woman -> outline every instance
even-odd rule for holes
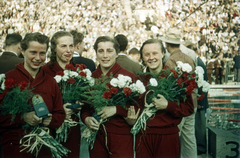
[[[188,116],[192,114],[194,110],[193,103],[191,96],[188,96],[185,102],[182,99],[179,106],[176,102],[167,101],[164,96],[158,94],[157,97],[159,98],[153,98],[152,102],[158,110],[157,113],[148,120],[146,130],[144,133],[140,133],[137,135],[136,146],[136,157],[139,158],[165,157],[180,157],[180,146],[179,131],[178,126],[181,121],[182,117]],[[145,41],[140,49],[141,57],[144,62],[146,66],[146,71],[151,73],[156,74],[160,73],[163,67],[162,60],[164,53],[162,42],[155,39],[150,39]],[[152,76],[148,74],[143,76],[143,81],[147,86],[149,81]]]
[[[51,51],[50,62],[43,66],[44,71],[51,76],[54,77],[58,71],[64,71],[66,65],[72,63],[72,59],[74,51],[74,44],[73,37],[69,32],[63,31],[58,31],[52,36],[51,43]],[[65,147],[72,151],[68,155],[68,157],[75,158],[79,158],[80,152],[80,140],[81,136],[80,129],[80,125],[78,124],[77,126],[71,127],[69,131],[68,136],[66,143],[62,143]],[[79,122],[79,117],[77,113],[72,114],[74,111],[66,107],[72,104],[66,102],[63,106],[66,114],[66,118],[64,119],[70,119],[70,118],[74,121]],[[74,108],[75,112],[79,112],[80,108],[76,109],[75,110]]]
[[[65,116],[64,110],[62,106],[62,99],[60,91],[56,82],[53,78],[44,72],[41,68],[45,61],[49,43],[48,37],[39,33],[30,33],[25,36],[21,43],[21,47],[23,51],[24,58],[24,62],[17,65],[16,68],[6,73],[6,78],[10,78],[14,79],[16,84],[26,81],[29,83],[29,89],[33,88],[32,93],[41,95],[44,101],[47,106],[50,113],[45,119],[37,117],[35,111],[31,112],[25,113],[21,119],[21,114],[17,114],[13,122],[11,121],[12,115],[8,115],[6,116],[0,115],[0,131],[2,139],[1,141],[2,147],[2,158],[11,158],[15,157],[24,158],[31,158],[34,156],[26,150],[21,152],[21,150],[19,142],[22,137],[26,134],[22,128],[26,123],[32,126],[43,125],[49,128],[51,130],[60,127],[64,120]],[[38,157],[47,157],[51,158],[51,154],[50,149],[43,146],[38,155]]]
[[[92,150],[90,150],[90,157],[93,158],[121,157],[128,158],[132,158],[133,154],[132,145],[133,145],[132,136],[130,132],[131,127],[127,123],[124,118],[127,116],[127,110],[122,107],[118,105],[112,106],[108,106],[98,113],[97,114],[103,119],[109,118],[109,121],[103,123],[100,127],[98,122],[92,115],[94,111],[90,107],[85,105],[82,110],[81,117],[82,121],[91,129],[95,130],[99,130]],[[116,59],[120,50],[119,45],[116,40],[112,39],[111,37],[105,36],[101,36],[97,38],[94,47],[99,65],[96,70],[92,74],[92,78],[101,78],[103,74],[103,76],[110,76],[111,73],[115,78],[120,74],[131,77],[134,82],[137,77],[132,73],[127,70],[122,68],[117,62],[116,64]]]

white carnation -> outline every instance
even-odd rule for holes
[[[5,78],[5,74],[0,74],[0,81],[3,81]]]
[[[177,61],[176,63],[178,68],[179,66],[180,70],[183,66],[183,63],[180,61]]]
[[[92,74],[90,70],[88,69],[84,69],[83,72],[85,72],[88,78],[89,77],[92,75]]]
[[[202,67],[198,66],[197,65],[195,72],[196,74],[201,75],[199,74],[204,74],[204,71]]]
[[[123,74],[119,74],[118,76],[118,80],[121,82],[122,82],[126,83],[124,85],[124,87],[128,85],[130,85],[128,84],[132,82],[132,81],[131,77],[122,75]],[[123,84],[120,85],[123,86]]]
[[[129,84],[124,80],[122,79],[121,81],[119,78],[118,82],[118,86],[119,88],[123,88],[127,86]]]
[[[135,83],[133,83],[128,87],[130,88],[132,92],[134,92],[138,91],[138,90]]]
[[[95,82],[95,79],[91,77],[88,79],[89,83],[89,84],[91,87],[94,86]]]
[[[56,75],[54,78],[58,84],[61,80],[62,78],[60,75]]]
[[[111,79],[110,83],[113,87],[117,87],[118,85],[118,79],[116,78],[112,78],[114,79]]]
[[[137,80],[136,85],[137,88],[139,93],[142,94],[146,91],[144,84],[139,80]]]
[[[62,78],[63,81],[67,81],[69,78],[69,76],[68,75],[64,75]],[[65,74],[65,73],[64,72],[64,74]]]
[[[1,89],[4,90],[5,90],[5,86],[4,82],[5,84],[5,80],[1,85]]]
[[[69,75],[70,71],[71,70],[65,70],[63,71],[64,75]]]
[[[78,73],[74,71],[70,71],[69,74],[70,77],[77,77],[78,75]]]
[[[208,82],[204,81],[203,82],[203,89],[202,87],[203,92],[208,92],[210,89],[210,84]]]
[[[192,71],[192,67],[187,63],[184,63],[182,67],[182,71],[185,72],[190,73]]]
[[[156,79],[155,78],[151,78],[149,82],[150,82],[151,86],[155,86],[154,87],[158,86],[158,83]]]

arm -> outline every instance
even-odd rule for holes
[[[52,118],[49,125],[47,125],[51,128],[56,128],[60,127],[63,122],[65,118],[65,113],[63,107],[62,97],[58,86],[56,82],[54,82],[53,99],[53,109],[51,113],[52,113]]]
[[[191,96],[188,96],[185,102],[182,99],[179,106],[177,102],[175,102],[167,101],[164,96],[163,96],[159,94],[157,95],[159,99],[155,98],[153,98],[153,103],[158,110],[165,110],[170,113],[175,117],[183,117],[191,115],[194,111],[193,101],[192,100]]]

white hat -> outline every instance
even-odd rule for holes
[[[175,28],[170,28],[166,34],[166,35],[165,37],[161,37],[160,39],[165,42],[168,43],[176,44],[180,44],[181,43],[180,38],[181,40],[181,34],[180,30],[179,30]]]

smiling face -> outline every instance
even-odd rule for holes
[[[34,74],[34,73],[38,72],[39,68],[44,64],[46,57],[47,50],[47,46],[46,44],[42,44],[36,41],[30,41],[29,44],[28,48],[24,51],[23,50],[24,60],[24,67],[30,74]]]
[[[144,45],[143,49],[142,50],[142,57],[144,62],[149,69],[150,72],[155,73],[159,73],[161,71],[162,67],[162,63],[163,53],[162,53],[160,45],[157,43],[152,43]]]
[[[62,63],[70,63],[70,59],[71,60],[73,56],[74,50],[73,38],[69,36],[64,36],[57,39],[57,45],[55,50],[56,54],[57,61],[59,64]]]
[[[105,41],[107,42],[102,42],[98,43],[98,45],[96,53],[97,59],[99,62],[101,69],[103,73],[104,74],[105,74],[112,68],[116,61],[117,56],[118,56],[116,51],[114,47],[114,43],[113,43],[109,41]]]

